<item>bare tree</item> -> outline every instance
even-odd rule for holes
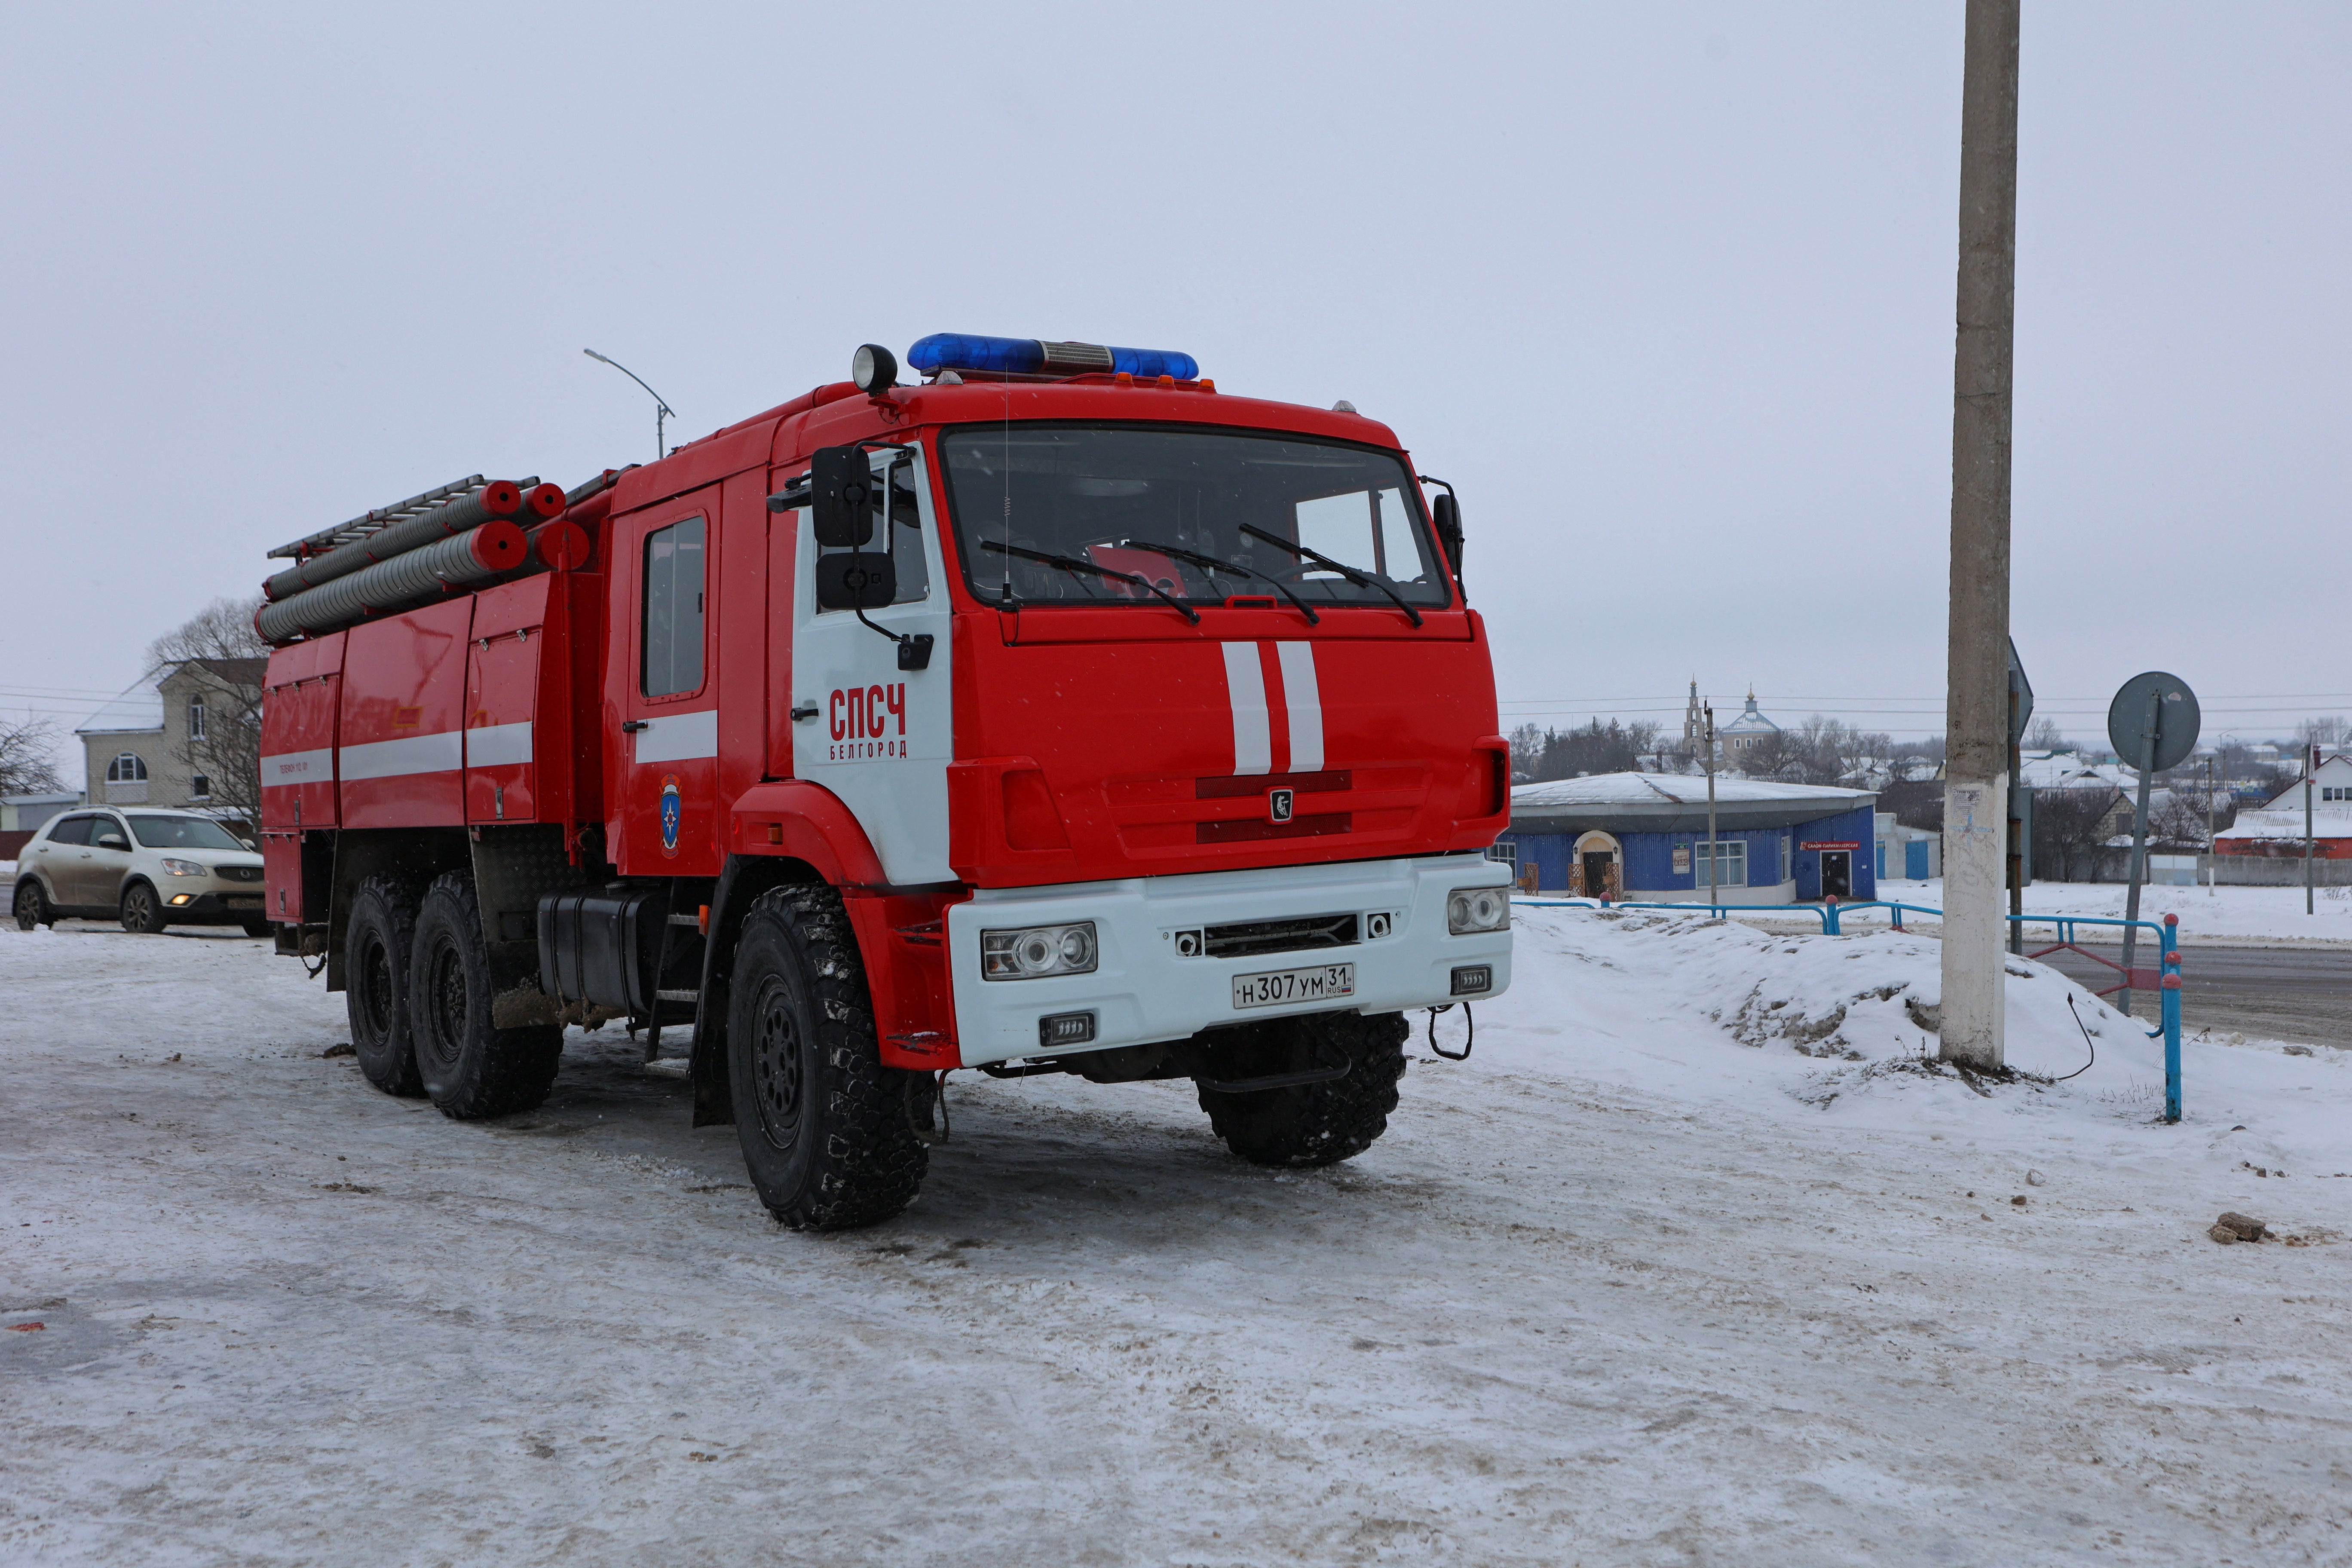
[[[260,730],[262,685],[248,661],[266,658],[269,650],[252,626],[259,599],[216,598],[182,626],[156,638],[148,650],[152,666],[159,669],[184,667],[202,693],[204,720],[200,732],[192,728],[181,746],[182,759],[190,773],[205,776],[211,804],[257,826],[260,821]]]
[[[1657,749],[1661,727],[1648,721],[1626,724],[1613,719],[1605,723],[1596,718],[1583,725],[1565,731],[1549,729],[1538,731],[1532,723],[1520,725],[1511,735],[1514,774],[1524,773],[1533,781],[1545,782],[1591,773],[1633,771],[1640,757]]]
[[[2053,718],[2045,716],[2032,720],[2021,741],[2021,747],[2026,750],[2057,752],[2071,750],[2071,744]]]
[[[151,669],[189,659],[239,659],[268,657],[270,650],[254,627],[254,619],[261,603],[258,595],[247,598],[223,597],[215,600],[178,627],[157,637],[148,647],[148,659]]]
[[[0,795],[62,792],[64,785],[56,762],[58,731],[53,723],[28,714],[22,721],[0,716]]]
[[[2306,748],[2315,744],[2324,747],[2342,746],[2352,734],[2352,729],[2343,716],[2313,717],[2299,722],[2296,727],[2296,739],[2299,747]]]
[[[2097,853],[2105,837],[2105,826],[2122,798],[2122,792],[2110,786],[2092,788],[2038,790],[2034,797],[2032,824],[2034,875],[2042,879],[2066,881],[2081,879],[2095,871]]]

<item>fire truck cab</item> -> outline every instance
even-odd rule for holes
[[[264,717],[265,852],[280,951],[323,957],[371,1079],[464,1118],[512,1113],[549,1092],[567,1025],[646,1026],[648,1056],[686,1029],[696,1122],[733,1121],[761,1200],[787,1224],[825,1228],[870,1223],[902,1209],[925,1174],[939,1085],[950,1069],[1124,1080],[1190,1077],[1218,1135],[1255,1162],[1324,1164],[1368,1148],[1397,1101],[1408,1011],[1489,999],[1509,983],[1508,868],[1484,854],[1507,822],[1509,776],[1482,620],[1463,600],[1459,509],[1375,420],[1222,394],[1183,354],[942,333],[914,346],[910,386],[886,349],[861,348],[854,375],[572,492],[528,541],[475,549],[429,601],[387,561],[264,609],[276,641]],[[362,548],[346,529],[297,558]]]

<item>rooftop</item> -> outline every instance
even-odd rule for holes
[[[1707,782],[1704,774],[1615,773],[1517,786],[1512,792],[1512,825],[1524,830],[1546,831],[1570,827],[1629,831],[1680,831],[1706,824]],[[1715,782],[1716,820],[1720,828],[1784,826],[1863,807],[1875,801],[1874,791],[1785,783],[1717,774]]]

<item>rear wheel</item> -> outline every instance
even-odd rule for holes
[[[271,937],[274,933],[274,924],[267,920],[249,920],[243,922],[243,929],[246,935],[256,939]]]
[[[799,1229],[833,1230],[874,1224],[900,1213],[914,1199],[928,1168],[928,1149],[915,1130],[929,1123],[933,1086],[929,1074],[883,1067],[866,977],[845,910],[830,887],[798,885],[772,889],[756,900],[745,920],[733,966],[728,1033],[730,1089],[746,1165],[763,1203],[781,1222]]]
[[[37,880],[29,877],[19,883],[15,891],[14,901],[14,913],[17,928],[23,931],[30,931],[44,924],[54,926],[56,918]]]
[[[121,926],[127,931],[138,934],[159,934],[164,931],[166,923],[160,897],[150,884],[141,881],[132,883],[122,894],[120,914]]]
[[[415,1059],[425,1090],[446,1115],[461,1120],[493,1118],[530,1110],[545,1100],[558,1068],[562,1046],[561,1026],[495,1027],[489,962],[472,879],[465,872],[448,872],[435,880],[419,905],[410,965],[409,1011]]]
[[[1199,1086],[1199,1103],[1211,1118],[1213,1129],[1235,1154],[1258,1164],[1283,1166],[1323,1166],[1359,1155],[1385,1131],[1387,1116],[1398,1104],[1397,1082],[1405,1069],[1404,1045],[1411,1031],[1402,1016],[1331,1013],[1271,1021],[1211,1047],[1214,1077],[1224,1081],[1315,1070],[1347,1063],[1347,1076],[1317,1084],[1234,1094]]]
[[[347,922],[345,964],[347,1012],[355,1056],[367,1079],[385,1093],[413,1099],[425,1092],[413,1051],[409,1008],[409,973],[418,899],[411,888],[383,877],[363,880],[354,899]]]

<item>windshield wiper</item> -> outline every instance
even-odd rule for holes
[[[1234,573],[1259,579],[1270,584],[1303,614],[1310,625],[1319,625],[1319,615],[1286,585],[1272,576],[1243,564],[1179,547],[1150,541],[1129,538],[1127,547],[1151,551],[1196,564],[1213,574],[1220,571]]]
[[[1385,579],[1363,573],[1310,549],[1245,523],[1238,524],[1241,531],[1331,571],[1354,583],[1377,589],[1391,600],[1408,617],[1414,627],[1419,628],[1423,625],[1423,617]]]
[[[1122,572],[1077,557],[1059,555],[986,540],[981,542],[981,548],[1069,571],[1092,573],[1104,577],[1140,586],[1154,595],[1186,616],[1191,624],[1199,625],[1201,618],[1198,613],[1142,576]]]

